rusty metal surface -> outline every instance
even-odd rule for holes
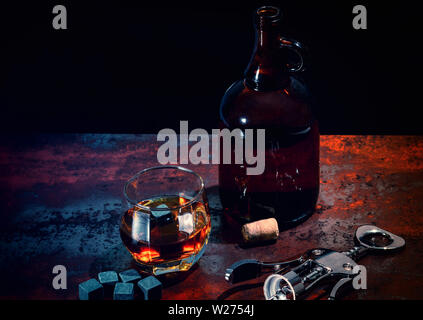
[[[158,145],[154,135],[69,135],[0,136],[0,208],[1,212],[0,257],[0,271],[3,279],[0,288],[0,298],[39,299],[76,299],[77,285],[100,271],[111,269],[121,271],[134,265],[120,240],[118,226],[122,203],[122,188],[125,181],[137,171],[157,164],[156,153]],[[353,234],[356,227],[362,224],[375,224],[405,238],[407,243],[404,251],[388,256],[368,256],[359,262],[367,267],[368,290],[352,292],[348,299],[423,299],[423,272],[421,266],[423,262],[423,137],[407,136],[321,136],[321,190],[316,213],[301,225],[281,233],[277,243],[265,247],[241,248],[222,222],[222,212],[217,191],[217,166],[189,166],[205,178],[212,216],[212,229],[210,241],[203,256],[197,265],[180,279],[164,279],[163,299],[214,299],[232,287],[223,280],[224,269],[238,259],[251,258],[270,260],[289,258],[313,247],[324,247],[340,250],[349,249],[353,244]],[[68,268],[68,290],[57,291],[51,286],[53,266],[61,264]],[[232,294],[230,299],[262,299],[261,286]]]

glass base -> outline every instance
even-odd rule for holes
[[[198,253],[194,254],[189,257],[179,260],[175,260],[164,263],[158,264],[145,264],[134,259],[138,267],[140,267],[141,271],[157,276],[170,273],[184,271],[188,271],[194,264],[198,262],[198,261],[204,253],[206,246],[208,242],[208,237],[203,246]]]

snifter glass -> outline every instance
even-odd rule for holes
[[[124,195],[128,206],[121,219],[120,230],[121,239],[126,247],[143,271],[157,275],[178,271],[185,271],[195,264],[202,255],[207,244],[211,226],[209,209],[203,180],[198,174],[186,168],[175,166],[160,166],[146,169],[138,173],[126,182],[124,189]]]

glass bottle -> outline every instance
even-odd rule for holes
[[[306,87],[296,74],[304,70],[303,56],[305,51],[299,42],[282,37],[279,32],[280,13],[278,8],[266,6],[258,9],[255,14],[257,34],[255,48],[250,62],[244,74],[244,79],[233,83],[222,98],[220,109],[221,128],[262,129],[266,129],[265,170],[262,175],[246,175],[246,164],[219,164],[219,178],[220,194],[226,217],[231,222],[242,224],[271,217],[276,218],[282,230],[291,227],[307,219],[314,211],[319,191],[319,131],[317,121],[314,119],[310,105],[310,97]],[[288,63],[293,52],[297,55],[299,62],[294,65]]]

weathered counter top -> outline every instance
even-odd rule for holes
[[[3,279],[0,288],[0,298],[73,299],[77,298],[77,284],[102,270],[114,269],[120,271],[132,266],[131,257],[121,243],[118,227],[122,203],[122,190],[124,182],[139,170],[157,165],[156,154],[158,144],[153,135],[82,135],[4,135],[0,137],[0,208],[1,212],[0,257],[0,271]],[[189,166],[205,178],[212,215],[212,234],[204,255],[193,269],[185,275],[185,279],[166,284],[163,294],[163,299],[215,299],[231,286],[223,278],[225,268],[238,259],[251,258],[270,260],[289,258],[313,247],[325,247],[342,251],[352,247],[355,228],[363,224],[373,224],[406,238],[406,249],[397,254],[386,256],[368,256],[359,262],[367,267],[368,290],[352,292],[348,299],[423,299],[423,272],[421,266],[423,260],[423,137],[409,136],[321,136],[321,189],[316,213],[303,224],[293,229],[282,232],[277,243],[264,247],[242,249],[233,241],[222,225],[222,214],[217,189],[217,167],[211,165]],[[68,290],[57,291],[52,288],[52,270],[54,265],[65,265],[68,271]],[[235,293],[229,298],[246,299],[263,299],[261,286]]]

